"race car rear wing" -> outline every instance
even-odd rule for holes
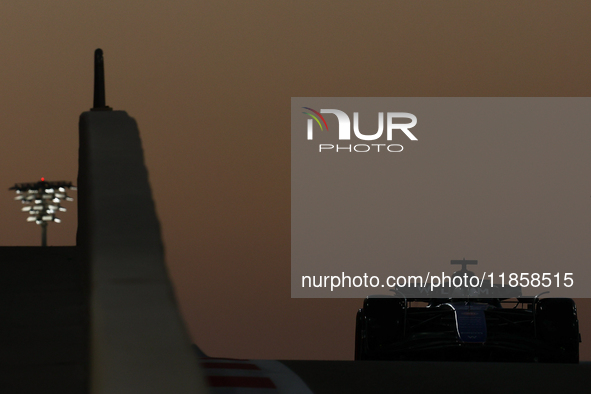
[[[485,298],[508,299],[522,297],[522,291],[521,286],[513,287],[509,286],[491,285],[489,280],[483,280],[480,286],[475,287],[431,286],[431,283],[427,283],[423,286],[405,286],[407,287],[396,286],[392,291],[410,301],[427,301],[434,298],[452,299],[459,298]]]
[[[435,298],[444,299],[472,299],[476,298],[487,299],[497,299],[501,300],[522,297],[522,291],[521,286],[514,287],[510,286],[493,285],[489,279],[479,278],[472,272],[467,269],[467,265],[478,265],[478,260],[466,260],[465,258],[461,260],[451,260],[451,265],[461,265],[461,269],[455,272],[450,276],[441,275],[444,277],[438,281],[441,283],[427,282],[423,284],[421,277],[414,277],[420,279],[419,285],[415,279],[414,283],[409,280],[407,286],[396,286],[392,291],[410,301],[428,301]],[[461,282],[462,286],[456,286]]]

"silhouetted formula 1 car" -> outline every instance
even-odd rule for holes
[[[356,321],[355,360],[369,360],[523,361],[578,363],[580,336],[575,302],[568,298],[521,297],[521,288],[504,288],[490,286],[490,282],[478,288],[455,288],[439,289],[438,298],[429,293],[428,286],[420,288],[394,288],[394,296],[370,296],[364,300],[363,308],[358,310]],[[452,275],[475,275],[466,269],[466,264],[475,264],[477,261],[455,260],[451,264],[463,264],[462,269]],[[442,294],[449,294],[448,298],[442,298]]]

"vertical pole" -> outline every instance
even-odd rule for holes
[[[42,245],[43,247],[47,246],[47,222],[44,221],[41,225],[42,235]]]
[[[111,110],[111,108],[106,105],[105,89],[104,66],[103,51],[99,48],[95,50],[94,63],[94,94],[93,107],[91,110],[95,111],[98,110]]]

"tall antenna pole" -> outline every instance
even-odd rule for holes
[[[108,111],[112,110],[110,107],[106,106],[105,87],[104,66],[104,62],[103,53],[102,49],[99,48],[95,50],[94,63],[94,98],[92,111]]]

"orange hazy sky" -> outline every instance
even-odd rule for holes
[[[362,300],[290,299],[290,98],[314,96],[379,97],[401,96],[588,96],[591,91],[591,42],[590,5],[583,1],[314,1],[285,2],[269,1],[52,1],[5,2],[0,5],[0,87],[1,129],[0,160],[2,181],[6,189],[16,182],[33,181],[43,176],[51,180],[75,180],[77,175],[78,115],[92,106],[93,51],[100,46],[105,54],[107,105],[127,112],[138,121],[166,249],[168,266],[192,339],[212,356],[283,359],[352,359],[354,319]],[[39,229],[27,222],[7,189],[0,201],[2,245],[38,245]],[[63,223],[49,227],[49,245],[72,245],[75,241],[75,203],[62,215]],[[582,358],[591,360],[591,300],[578,300],[583,339]],[[442,256],[444,263],[462,256]]]

